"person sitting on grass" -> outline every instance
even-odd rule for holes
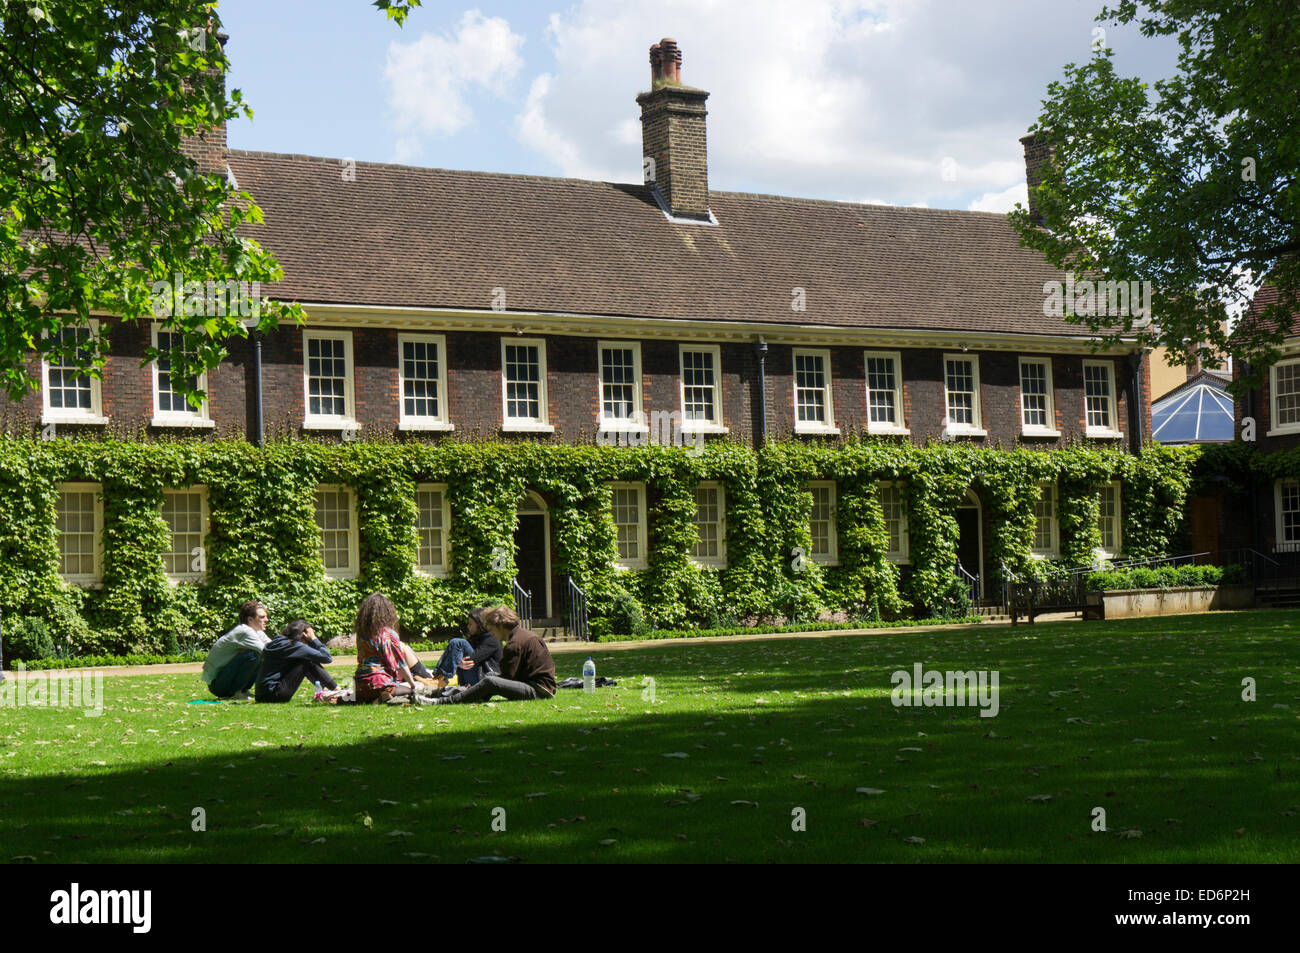
[[[268,616],[265,606],[254,599],[241,605],[238,624],[220,637],[214,644],[204,664],[201,677],[213,695],[220,699],[245,700],[257,677],[263,651],[270,641],[265,632]]]
[[[460,685],[468,687],[478,683],[483,675],[499,675],[503,651],[500,640],[483,623],[483,612],[491,606],[482,606],[468,612],[465,630],[467,638],[452,638],[434,670],[441,678],[443,688],[453,675],[459,674]]]
[[[489,631],[504,643],[500,675],[486,675],[474,686],[461,690],[447,690],[441,697],[416,700],[437,704],[485,702],[496,695],[509,700],[531,700],[553,697],[556,691],[555,667],[549,649],[535,633],[521,627],[519,618],[513,610],[506,607],[496,607],[484,612],[482,618]]]
[[[254,699],[260,703],[283,703],[291,700],[304,679],[332,691],[337,689],[336,683],[323,666],[333,661],[331,653],[316,637],[314,629],[306,620],[298,619],[289,623],[264,649]]]
[[[354,678],[356,702],[388,702],[395,697],[415,694],[417,686],[397,631],[398,621],[395,608],[390,600],[380,593],[372,593],[362,603],[354,620],[357,643],[358,665]]]

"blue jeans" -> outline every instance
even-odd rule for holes
[[[435,667],[435,671],[450,679],[455,675],[459,675],[461,685],[467,686],[476,684],[482,676],[481,668],[476,665],[473,669],[464,670],[459,667],[463,659],[474,651],[468,640],[461,638],[454,638],[449,641],[446,649]]]

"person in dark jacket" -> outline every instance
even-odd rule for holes
[[[555,667],[548,648],[534,632],[521,627],[519,618],[513,610],[504,606],[484,611],[482,618],[489,631],[504,643],[500,675],[485,675],[475,686],[459,691],[449,689],[441,697],[417,700],[423,703],[446,704],[484,702],[498,695],[508,700],[533,700],[553,697],[556,690]]]
[[[291,700],[304,679],[332,691],[338,686],[323,666],[332,662],[331,653],[317,638],[311,625],[303,619],[291,621],[267,646],[262,655],[261,665],[256,684],[255,697],[256,702],[284,703]]]
[[[482,676],[500,674],[503,650],[500,640],[488,629],[483,621],[483,613],[490,606],[483,606],[469,611],[465,628],[468,638],[452,638],[435,668],[435,673],[448,680],[458,672],[461,686],[471,686],[478,683]]]

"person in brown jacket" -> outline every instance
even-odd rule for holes
[[[416,700],[422,703],[445,704],[483,702],[497,696],[510,700],[533,700],[553,697],[556,690],[555,667],[548,648],[537,634],[521,627],[519,617],[511,608],[497,607],[484,611],[482,618],[487,627],[503,644],[500,675],[487,674],[474,686],[462,691],[448,690],[439,698]]]

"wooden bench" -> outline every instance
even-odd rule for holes
[[[1104,621],[1105,609],[1100,594],[1093,595],[1086,590],[1083,574],[1075,574],[1070,577],[1042,582],[1019,582],[1010,584],[1008,609],[1014,626],[1023,615],[1031,625],[1036,616],[1055,612],[1080,612],[1084,621],[1093,618]]]

